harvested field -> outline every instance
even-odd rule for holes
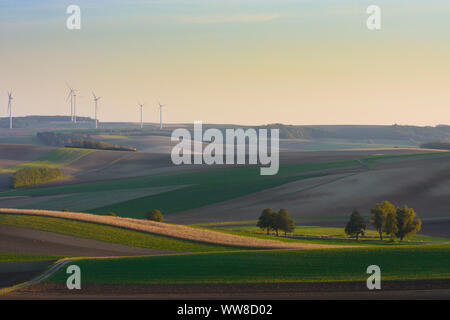
[[[24,145],[0,144],[0,169],[11,167],[18,165],[24,162],[34,161],[44,156],[56,148],[44,146]]]
[[[119,159],[125,158],[131,154],[131,152],[123,152],[103,150],[90,150],[90,152],[84,156],[64,166],[64,169],[71,172],[80,172],[94,170],[98,170],[115,162],[121,160]]]
[[[330,245],[323,245],[304,243],[292,243],[231,235],[212,231],[150,221],[127,218],[104,216],[82,213],[39,210],[13,209],[0,209],[0,213],[33,215],[60,218],[102,224],[134,230],[176,238],[199,242],[209,243],[221,245],[242,247],[255,248],[282,249],[301,249],[336,248],[347,248],[350,246]]]
[[[172,252],[130,246],[75,237],[42,231],[5,225],[0,225],[0,252],[12,252],[20,254],[48,255],[69,256],[88,256],[103,257],[126,256],[151,255]]]
[[[426,218],[450,218],[450,163],[448,154],[440,158],[421,158],[417,159],[408,157],[371,163],[369,169],[346,173],[342,172],[332,173],[324,177],[313,177],[309,179],[296,181],[246,196],[192,210],[174,213],[167,217],[167,221],[175,223],[194,223],[222,221],[256,220],[263,209],[269,207],[276,209],[287,208],[293,218],[299,221],[318,221],[335,220],[346,221],[352,210],[356,208],[366,217],[375,203],[388,200],[399,206],[406,204],[416,210],[420,218],[424,220],[423,230],[427,229]]]

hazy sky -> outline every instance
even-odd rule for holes
[[[14,114],[19,115],[42,114],[69,114],[66,81],[79,90],[78,115],[93,116],[92,90],[103,98],[100,102],[100,119],[104,121],[139,121],[138,100],[146,102],[145,121],[158,121],[157,100],[167,105],[164,117],[170,122],[192,122],[199,119],[205,122],[255,124],[282,122],[288,124],[404,124],[431,125],[450,122],[450,2],[446,0],[421,1],[365,0],[343,1],[307,0],[163,0],[159,1],[129,0],[0,0],[0,98],[0,116],[6,115],[7,90],[12,89],[14,94]],[[366,27],[366,7],[372,3],[382,8],[382,31],[369,31]],[[80,5],[82,12],[82,29],[70,31],[66,27],[66,7],[71,4]]]

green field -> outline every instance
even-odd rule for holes
[[[75,198],[79,201],[84,201],[84,197],[90,197],[89,192],[122,192],[138,193],[138,189],[157,187],[178,186],[178,189],[151,195],[137,197],[123,201],[105,204],[100,200],[98,204],[92,203],[86,211],[97,214],[106,214],[111,211],[122,217],[144,218],[147,212],[153,209],[158,209],[167,214],[193,209],[247,195],[296,181],[325,175],[321,170],[337,168],[364,167],[386,161],[395,161],[399,159],[423,159],[437,157],[448,157],[450,153],[435,152],[437,153],[393,155],[382,155],[353,160],[318,163],[310,163],[281,166],[278,176],[259,176],[259,168],[251,167],[212,169],[186,173],[176,173],[146,177],[78,184],[10,191],[0,193],[0,197],[17,196],[67,195],[73,198],[53,198],[48,204],[51,208],[62,209]],[[38,208],[45,208],[46,203],[42,203]],[[84,194],[80,197],[72,194]]]
[[[341,249],[248,251],[244,252],[193,254],[145,257],[139,258],[100,259],[85,259],[76,262],[83,272],[83,283],[125,283],[129,284],[146,283],[164,284],[227,283],[260,283],[342,281],[363,281],[367,279],[366,268],[374,264],[380,266],[383,280],[450,279],[450,246],[440,245],[423,245],[421,246],[357,248]],[[50,282],[66,282],[67,276],[63,269],[48,280]]]
[[[218,169],[214,169],[195,172],[163,175],[141,178],[137,178],[51,187],[37,188],[24,190],[10,191],[0,193],[0,197],[13,196],[28,196],[59,195],[75,193],[85,193],[102,191],[125,190],[144,188],[168,186],[185,186],[187,187],[164,193],[134,199],[111,205],[97,207],[88,212],[99,214],[105,214],[112,211],[121,216],[139,218],[143,218],[149,210],[157,208],[166,214],[195,208],[210,204],[235,198],[285,184],[290,182],[324,175],[318,173],[314,174],[315,171],[341,167],[361,166],[356,160],[338,162],[306,164],[285,166],[280,168],[280,174],[276,176],[260,176],[259,168],[251,167]],[[63,208],[63,202],[59,206],[57,198],[52,204]]]
[[[338,238],[347,238],[344,228],[296,225],[294,232],[292,234],[297,235],[329,238],[327,237]],[[266,232],[255,226],[220,226],[222,227],[210,228],[211,230],[239,235],[252,236],[262,238],[274,239],[273,232],[272,230],[271,235],[267,236]],[[366,230],[365,236],[363,236],[359,242],[352,240],[345,240],[345,242],[353,244],[356,243],[360,243],[365,240],[371,240],[365,242],[364,245],[373,244],[391,244],[389,237],[383,234],[383,239],[386,241],[372,241],[379,238],[378,232],[374,230]],[[408,240],[414,241],[437,242],[450,242],[450,239],[433,237],[419,234],[416,234]],[[317,240],[311,240],[315,243],[324,243],[324,241],[332,241],[332,243],[338,243],[340,244],[344,241],[336,240],[319,239]],[[282,232],[280,232],[280,237],[276,237],[275,239],[283,241],[291,241],[294,239],[284,238]],[[305,242],[310,240],[301,240]]]
[[[54,198],[45,200],[37,201],[26,205],[18,206],[18,208],[25,209],[35,209],[54,210],[58,211],[63,210],[67,210],[75,212],[85,212],[103,205],[103,206],[115,204],[134,199],[166,192],[177,189],[179,186],[169,186],[165,187],[161,187],[141,188],[125,190],[102,191],[92,192],[88,192],[65,195],[60,195]]]
[[[167,237],[134,231],[108,226],[83,222],[46,217],[35,216],[0,214],[0,224],[8,225],[62,234],[82,238],[127,245],[130,246],[148,248],[167,251],[182,252],[201,252],[238,250],[238,248],[217,245],[184,240]]]
[[[65,148],[60,148],[50,152],[43,157],[35,161],[31,162],[26,162],[14,167],[4,169],[0,170],[0,172],[14,172],[21,168],[38,167],[43,167],[58,168],[69,164],[79,159],[94,151],[92,150],[85,149]]]

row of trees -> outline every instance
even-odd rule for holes
[[[384,201],[379,203],[371,210],[370,221],[379,234],[381,240],[383,240],[383,232],[393,240],[396,238],[402,240],[411,236],[421,230],[422,223],[413,208],[406,206],[396,208],[393,204],[388,201]],[[359,240],[359,236],[364,234],[367,226],[362,217],[357,210],[354,210],[345,229],[346,234],[350,236],[356,236],[357,240]]]
[[[289,213],[287,209],[282,209],[277,212],[271,208],[267,208],[262,211],[261,217],[260,215],[257,225],[260,228],[267,231],[267,234],[269,234],[271,230],[275,231],[277,236],[279,235],[279,231],[284,231],[285,235],[290,232],[293,232],[295,228],[295,223],[290,217]]]
[[[79,140],[74,140],[69,143],[65,145],[65,147],[76,148],[97,149],[104,150],[125,151],[132,151],[136,153],[137,149],[131,146],[123,146],[114,144],[106,143],[108,142],[86,139],[77,139]]]
[[[38,139],[46,145],[57,146],[64,146],[70,144],[75,140],[84,139],[89,139],[90,135],[89,134],[81,133],[59,132],[38,132],[36,135]]]

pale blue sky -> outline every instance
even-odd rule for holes
[[[297,124],[325,124],[338,123],[383,124],[400,123],[434,125],[450,117],[450,61],[450,1],[384,1],[263,0],[143,1],[135,0],[71,1],[1,0],[0,5],[0,39],[2,46],[0,53],[0,93],[12,89],[15,94],[15,111],[17,115],[36,114],[67,114],[65,80],[80,91],[79,115],[92,116],[91,90],[104,97],[100,118],[106,121],[138,121],[137,100],[146,101],[149,107],[146,113],[146,121],[157,121],[156,100],[161,100],[168,104],[167,115],[169,122],[191,122],[195,121],[254,124],[277,122]],[[365,10],[370,3],[382,7],[382,31],[367,31]],[[76,4],[82,8],[82,30],[70,31],[65,28],[66,6]]]

